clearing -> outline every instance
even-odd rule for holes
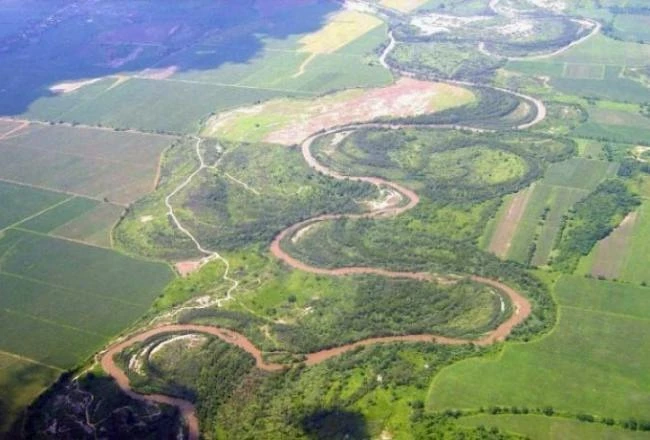
[[[212,118],[207,125],[203,135],[223,137],[227,139],[253,141],[260,140],[292,146],[317,131],[354,122],[370,121],[382,117],[406,117],[439,111],[472,102],[475,98],[472,92],[463,88],[446,84],[403,78],[391,86],[374,89],[345,91],[308,101],[283,99],[272,101],[252,107],[227,112]]]
[[[534,189],[534,185],[521,191],[504,204],[501,213],[500,218],[497,224],[489,246],[489,251],[502,258],[506,257],[512,244],[514,235],[526,209],[530,196]]]
[[[423,5],[427,3],[430,0],[380,0],[380,4],[385,7],[389,8],[405,13],[409,13]]]

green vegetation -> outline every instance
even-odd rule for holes
[[[57,228],[64,225],[94,209],[99,205],[98,201],[81,197],[70,197],[63,203],[51,206],[46,211],[35,217],[25,220],[20,223],[20,227],[32,231],[43,233],[48,233]]]
[[[650,277],[646,269],[646,265],[644,262],[650,254],[650,244],[646,238],[650,232],[650,203],[645,201],[639,212],[639,216],[630,240],[629,248],[621,274],[622,279],[633,282],[650,284]]]
[[[502,415],[482,415],[466,417],[459,420],[459,425],[476,427],[481,426],[499,428],[502,432],[515,433],[535,440],[552,440],[560,438],[564,440],[581,440],[586,438],[608,440],[641,440],[647,438],[647,433],[629,431],[619,427],[611,427],[598,423],[592,423],[571,419],[538,415],[517,415],[506,414]]]
[[[132,356],[136,356],[143,363],[139,373],[131,372],[130,378],[135,389],[143,393],[161,393],[190,400],[199,408],[198,415],[204,427],[201,434],[207,437],[213,437],[222,427],[212,422],[220,407],[231,398],[235,389],[241,387],[243,378],[255,367],[253,358],[239,349],[218,339],[195,335],[177,336],[162,337],[131,347],[120,354],[120,359],[126,368]]]
[[[557,245],[557,254],[553,259],[552,263],[558,270],[570,273],[574,271],[580,258],[587,255],[598,241],[606,237],[621,220],[640,203],[637,196],[631,193],[625,184],[619,180],[607,180],[598,186],[594,192],[576,204],[573,210],[562,225],[562,230]]]
[[[541,340],[526,344],[507,345],[501,354],[492,358],[466,360],[443,370],[432,382],[427,402],[428,408],[439,410],[450,408],[477,409],[494,405],[532,409],[551,407],[557,412],[567,412],[571,414],[590,414],[622,420],[630,418],[645,418],[649,409],[645,403],[650,392],[650,376],[639,360],[649,355],[642,342],[650,328],[646,318],[650,305],[644,299],[648,293],[648,289],[576,277],[562,276],[555,286],[555,295],[560,306],[559,321],[553,332]],[[531,374],[540,379],[531,381]]]
[[[609,162],[573,158],[569,160],[553,164],[548,168],[543,179],[531,188],[532,192],[526,206],[521,220],[515,230],[507,257],[522,263],[541,266],[547,263],[564,223],[564,219],[574,205],[588,195],[605,178],[612,175],[615,169]]]
[[[382,24],[349,44],[310,56],[300,40],[321,30],[340,5],[332,2],[235,2],[216,16],[205,0],[197,0],[190,10],[181,2],[148,12],[138,3],[99,20],[82,6],[12,19],[0,32],[0,47],[7,58],[0,112],[73,125],[34,123],[0,139],[0,333],[0,430],[4,430],[22,407],[63,370],[85,367],[90,355],[127,327],[161,318],[168,322],[218,325],[241,332],[262,350],[266,361],[287,364],[286,371],[271,373],[255,369],[252,357],[221,340],[193,334],[165,335],[127,349],[119,359],[138,391],[166,393],[196,402],[203,437],[218,439],[341,439],[345,438],[452,439],[638,437],[634,431],[650,429],[649,319],[647,266],[650,225],[649,196],[650,76],[643,0],[577,0],[554,12],[528,0],[432,0],[410,15],[386,10]],[[366,212],[401,198],[389,188],[325,176],[307,166],[298,148],[264,144],[260,128],[308,116],[305,111],[285,108],[253,118],[236,127],[251,143],[191,137],[216,113],[283,97],[309,100],[340,90],[390,84],[393,74],[378,61],[390,29],[399,42],[386,62],[421,79],[457,79],[471,82],[472,102],[440,93],[437,99],[446,110],[411,118],[385,118],[379,122],[412,124],[404,129],[377,129],[377,125],[319,138],[312,147],[316,159],[342,175],[382,177],[414,190],[420,198],[416,207],[399,215],[317,222],[284,238],[282,248],[304,263],[325,268],[360,266],[429,273],[439,283],[365,275],[333,277],[291,269],[270,254],[268,244],[285,227],[321,214]],[[125,397],[97,368],[73,381],[69,372],[32,405],[20,437],[40,438],[47,429],[67,430],[69,437],[161,438],[182,436],[177,410],[163,406],[162,411]],[[516,312],[497,290],[469,279],[469,274],[492,278],[516,289],[530,300],[533,313],[502,342],[488,347],[426,343],[390,344],[361,347],[308,368],[305,353],[375,336],[433,333],[460,338],[479,338]],[[621,250],[620,283],[592,278],[596,245],[635,208],[639,214]],[[214,259],[186,277],[173,279],[169,267],[111,252],[112,242],[127,253],[177,262],[201,257],[194,242],[171,219],[164,201],[205,161],[202,171],[170,199],[177,218],[205,249],[218,251],[229,263]],[[521,221],[509,231],[505,261],[482,250],[495,233],[497,220],[518,219],[503,202],[527,190]],[[576,17],[596,17],[603,23],[603,33],[556,55],[516,61],[505,58],[552,53],[590,32]],[[494,85],[543,99],[548,111],[543,122],[519,131],[538,116],[534,101],[490,86]],[[48,94],[50,85],[82,78],[100,79],[73,91]],[[7,133],[15,122],[0,121],[0,133]],[[43,60],[37,72],[26,60]]]
[[[354,290],[335,297],[314,298],[306,302],[305,315],[294,324],[278,325],[271,326],[279,341],[288,347],[297,347],[300,352],[312,352],[322,348],[355,341],[374,336],[431,333],[459,337],[476,337],[496,327],[507,315],[500,311],[500,296],[493,290],[477,283],[462,282],[449,287],[411,280],[389,280],[373,277],[363,277],[356,285]]]
[[[454,202],[480,202],[520,189],[540,176],[543,161],[556,161],[570,156],[575,148],[570,141],[517,134],[510,135],[472,134],[449,130],[415,128],[396,130],[358,130],[336,146],[331,147],[332,138],[321,138],[313,148],[315,156],[323,163],[338,170],[348,170],[353,166],[356,174],[375,175],[403,182],[431,200],[445,203]]]
[[[58,205],[66,202],[69,198],[64,194],[17,185],[0,181],[0,195],[3,205],[0,211],[0,231],[4,231],[7,227],[18,224],[27,219],[33,217]]]
[[[261,144],[228,144],[217,168],[206,171],[172,201],[185,226],[197,236],[206,247],[227,250],[258,243],[269,243],[278,232],[296,222],[324,212],[358,212],[362,210],[356,200],[371,200],[376,198],[376,189],[368,184],[333,180],[316,173],[306,165],[297,149]],[[186,143],[185,146],[170,150],[163,173],[168,176],[154,193],[135,205],[115,232],[115,238],[119,245],[133,252],[151,256],[171,258],[196,255],[193,244],[176,231],[168,221],[162,200],[183,178],[182,172],[191,169],[195,162],[193,149]],[[153,216],[152,221],[142,222],[146,216]],[[207,141],[204,148],[211,148]]]
[[[504,60],[482,54],[476,48],[476,44],[465,44],[454,42],[423,42],[399,43],[394,51],[390,53],[389,60],[392,64],[400,67],[401,69],[427,76],[431,75],[443,78],[462,80],[474,80],[479,79],[483,81],[489,80],[496,70],[504,64]]]

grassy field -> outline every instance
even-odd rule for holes
[[[617,169],[608,162],[575,158],[570,160],[552,165],[547,171],[544,178],[533,186],[523,214],[512,237],[512,242],[506,257],[521,262],[530,262],[535,265],[545,265],[551,254],[556,237],[560,229],[562,218],[576,202],[587,196],[606,176],[611,176]]]
[[[635,104],[630,104],[607,101],[602,101],[585,108],[589,114],[589,118],[587,122],[578,126],[572,133],[574,135],[594,139],[603,139],[612,142],[620,142],[645,144],[650,134],[650,119],[645,117],[640,114],[640,107]]]
[[[476,426],[497,427],[504,431],[519,434],[535,440],[553,440],[557,439],[568,440],[598,439],[603,440],[640,440],[649,438],[647,433],[630,431],[617,427],[610,427],[600,424],[587,423],[576,420],[538,415],[478,415],[460,419],[459,424],[467,426]]]
[[[173,142],[174,138],[163,136],[74,127],[33,124],[18,136],[0,140],[0,179],[3,179],[97,199],[107,199],[116,203],[125,205],[134,201],[151,191],[154,185],[160,153]]]
[[[615,278],[620,280],[637,284],[643,283],[650,284],[650,277],[647,270],[647,257],[650,253],[650,247],[646,238],[650,232],[650,203],[646,200],[635,213],[627,226],[617,229],[610,236],[599,243],[590,254],[583,259],[578,268],[578,273],[585,274],[589,273],[595,276],[603,276],[609,279]]]
[[[650,303],[646,300],[650,289],[563,275],[554,287],[555,295],[560,307],[560,320],[553,332],[540,340],[531,343],[507,345],[499,355],[491,359],[474,359],[461,362],[442,371],[432,382],[426,406],[434,411],[449,408],[474,408],[496,405],[535,408],[552,407],[556,410],[597,415],[622,419],[647,416],[650,402],[650,376],[643,363],[649,354],[644,335],[650,330],[650,323],[647,319]]]
[[[647,238],[650,233],[650,204],[646,199],[639,211],[639,216],[635,225],[630,241],[629,249],[625,259],[625,263],[621,273],[621,278],[633,282],[645,282],[650,284],[650,279],[645,262],[650,254],[650,245]]]

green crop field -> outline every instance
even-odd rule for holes
[[[485,415],[471,416],[460,419],[461,424],[467,426],[476,426],[497,427],[504,431],[521,435],[537,440],[554,440],[558,439],[567,440],[598,439],[603,440],[641,440],[649,438],[647,433],[629,431],[618,427],[609,427],[601,424],[597,424],[568,419],[538,415],[507,415]]]
[[[636,211],[636,216],[631,226],[625,229],[624,236],[616,239],[610,244],[605,240],[600,242],[589,255],[583,258],[578,268],[578,273],[585,274],[591,273],[595,275],[606,273],[608,278],[615,278],[622,281],[638,284],[650,284],[650,276],[647,269],[647,256],[650,252],[650,246],[647,238],[650,231],[650,203],[646,200]]]
[[[642,41],[647,42],[650,38],[650,19],[645,15],[621,14],[615,17],[613,24],[615,34],[621,38],[632,41]]]
[[[623,268],[621,272],[621,278],[628,281],[641,283],[644,282],[650,284],[650,274],[648,273],[647,260],[650,253],[650,243],[648,239],[650,232],[650,203],[646,200],[639,210],[639,215],[630,239],[630,244]]]
[[[62,370],[76,366],[101,347],[113,336],[134,322],[146,311],[173,275],[166,265],[133,259],[111,251],[71,242],[24,230],[10,229],[0,234],[0,331],[3,335],[0,341],[0,353],[24,357],[26,361],[1,369],[0,381],[3,389],[6,383],[7,391],[0,399],[0,405],[7,405],[12,416],[27,403]],[[32,225],[35,229],[47,229],[56,223],[54,217],[47,222],[37,222]],[[78,212],[80,206],[73,201],[69,202],[71,210]]]
[[[639,110],[639,106],[634,104],[624,104],[605,101],[586,108],[589,115],[588,121],[578,126],[571,134],[587,138],[600,139],[616,142],[621,142],[643,144],[647,143],[650,135],[650,119],[641,115]]]
[[[112,230],[120,216],[124,211],[123,207],[118,206],[106,203],[103,203],[51,231],[52,235],[68,238],[103,247],[112,247],[111,238]]]
[[[650,100],[650,91],[640,83],[624,76],[623,72],[626,67],[644,66],[650,53],[647,45],[628,42],[617,41],[602,35],[598,35],[571,49],[549,60],[509,61],[506,67],[511,70],[533,76],[546,76],[550,78],[550,83],[557,91],[570,95],[595,97],[617,101],[626,101],[640,103]]]
[[[33,124],[16,137],[0,140],[0,178],[68,193],[100,199],[105,198],[120,204],[128,204],[148,193],[153,187],[161,152],[174,141],[173,137],[62,126],[52,126]]]
[[[25,360],[11,354],[0,351],[0,388],[3,394],[0,400],[0,433],[5,432],[15,416],[56,379],[62,370]]]
[[[32,217],[45,210],[55,205],[64,203],[70,197],[60,193],[7,183],[0,181],[0,200],[2,200],[2,208],[0,211],[0,230],[23,221],[28,217]]]
[[[521,262],[529,262],[539,267],[546,264],[553,249],[554,244],[561,227],[562,217],[567,214],[573,205],[585,197],[605,178],[614,174],[617,167],[605,161],[588,160],[581,158],[576,158],[551,165],[540,182],[534,184],[531,194],[521,219],[513,236],[512,244],[506,257]]]
[[[605,66],[598,64],[574,64],[566,63],[563,76],[567,78],[578,79],[604,79],[605,73]]]
[[[177,133],[192,133],[198,130],[200,121],[214,111],[220,111],[253,103],[258,101],[286,95],[290,93],[272,89],[217,85],[206,83],[197,83],[178,80],[154,80],[135,78],[122,83],[92,100],[82,103],[58,118],[93,125],[101,124],[105,126]],[[157,112],[149,112],[150,108],[155,108]],[[158,114],[164,114],[165,118],[160,118]]]
[[[92,210],[98,206],[100,202],[96,200],[74,196],[70,196],[62,203],[48,207],[46,211],[35,217],[23,221],[19,224],[21,228],[27,229],[34,232],[47,233],[58,227],[67,223]]]
[[[617,41],[609,38],[603,35],[597,35],[585,42],[568,50],[554,58],[554,60],[572,63],[597,64],[624,66],[641,66],[645,65],[650,54],[650,48],[646,45],[630,42]]]
[[[492,405],[525,407],[530,409],[548,407],[574,414],[584,413],[616,418],[645,417],[650,409],[650,375],[644,365],[650,353],[648,345],[643,342],[650,327],[647,317],[650,309],[647,299],[650,289],[568,276],[564,276],[555,284],[555,295],[560,307],[559,322],[551,334],[535,342],[507,345],[499,355],[489,359],[473,359],[461,362],[442,371],[432,382],[427,401],[428,408],[435,410],[450,408],[478,408]]]

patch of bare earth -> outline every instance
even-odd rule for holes
[[[290,124],[268,134],[264,141],[288,145],[292,145],[314,133],[334,127],[352,123],[367,122],[382,117],[404,117],[415,116],[435,111],[436,107],[435,98],[440,94],[458,94],[459,98],[467,91],[461,88],[439,83],[417,80],[410,78],[402,78],[393,85],[377,89],[370,89],[352,99],[323,105],[313,117],[304,120],[296,119]]]
[[[597,245],[592,265],[591,274],[597,277],[604,277],[609,279],[613,279],[618,277],[623,266],[625,254],[638,217],[638,212],[631,212],[625,218],[614,231]]]
[[[83,87],[97,82],[103,78],[94,78],[92,79],[83,80],[67,82],[62,82],[54,85],[49,88],[50,91],[57,94],[64,94],[71,93]]]
[[[175,74],[179,70],[178,66],[174,65],[169,67],[161,68],[148,68],[144,70],[138,74],[138,78],[150,79],[157,80],[162,80],[167,79]]]
[[[182,277],[186,277],[200,269],[203,263],[203,260],[197,260],[193,261],[186,261],[175,263],[175,267],[178,272]]]
[[[533,191],[532,187],[524,190],[515,195],[510,201],[506,207],[506,212],[497,225],[490,242],[489,251],[501,258],[506,257],[512,244],[513,237],[522,218],[531,195]]]

